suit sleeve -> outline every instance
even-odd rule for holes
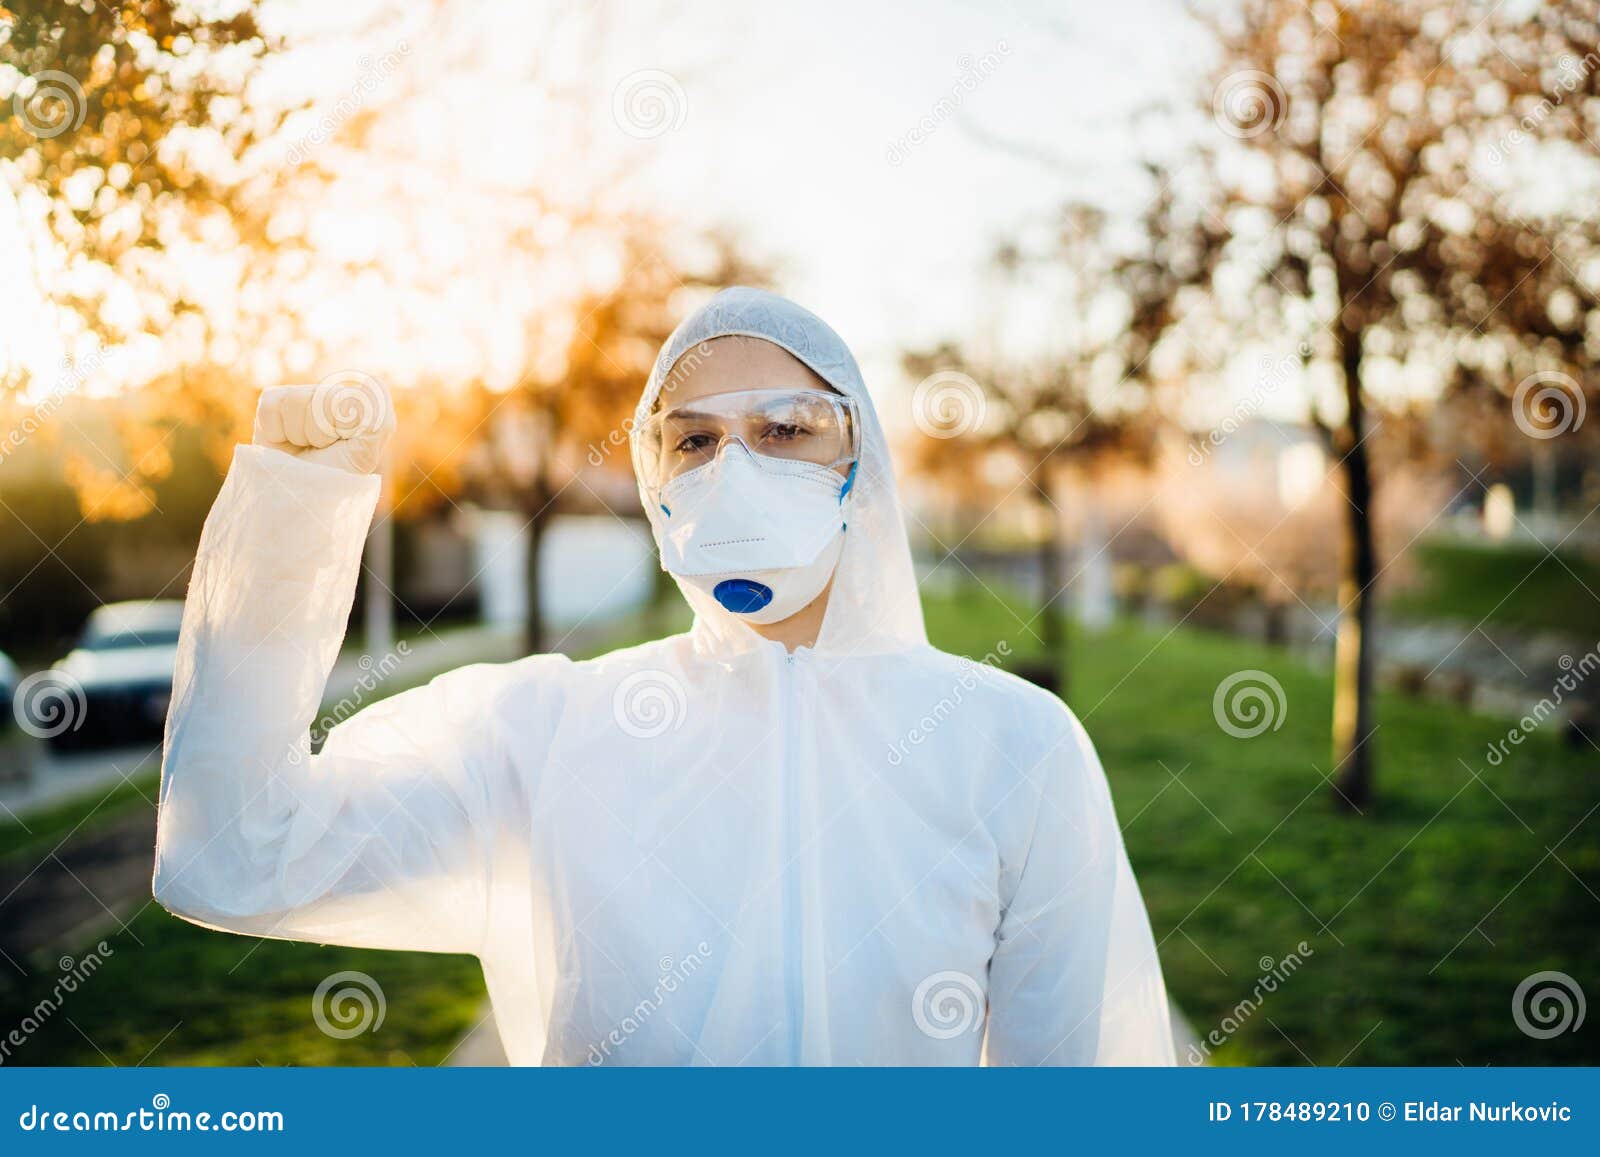
[[[1074,718],[1070,733],[1030,775],[1040,786],[1033,830],[1007,895],[989,975],[988,1063],[999,1065],[1172,1065],[1174,1060],[1167,996],[1146,909],[1127,857],[1102,767],[1090,741]]]
[[[489,819],[500,809],[497,781],[505,762],[493,720],[494,668],[468,667],[365,708],[334,729],[320,755],[311,755],[308,737],[348,621],[366,533],[378,496],[378,480],[300,461],[273,449],[241,445],[202,535],[185,611],[163,762],[154,894],[167,909],[198,924],[253,935],[385,948],[477,953],[484,939],[493,849]],[[403,677],[401,657],[386,677]]]

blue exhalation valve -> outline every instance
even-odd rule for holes
[[[749,614],[757,612],[769,604],[773,597],[773,591],[765,585],[750,579],[736,578],[722,581],[715,586],[713,595],[722,607],[735,614]]]

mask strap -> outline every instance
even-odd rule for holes
[[[852,489],[854,484],[859,463],[858,459],[852,463],[850,469],[840,493],[839,499],[841,506]]]

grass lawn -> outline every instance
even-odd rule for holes
[[[1170,989],[1202,1037],[1232,1014],[1240,1020],[1211,1058],[1222,1064],[1561,1064],[1600,1061],[1596,1024],[1544,1041],[1523,1034],[1512,1017],[1512,992],[1531,973],[1560,969],[1600,998],[1600,756],[1563,747],[1551,723],[1494,768],[1484,756],[1508,725],[1438,704],[1383,697],[1376,743],[1380,799],[1370,815],[1352,819],[1333,810],[1326,785],[1330,681],[1270,649],[1183,629],[1167,635],[1124,623],[1101,635],[1075,634],[1068,698],[1100,748],[1157,935]],[[335,949],[232,937],[188,926],[151,906],[111,945],[116,951],[95,979],[70,997],[7,1063],[433,1064],[443,1058],[472,1019],[484,993],[471,958]],[[931,634],[945,648],[980,657],[1005,640],[1020,657],[1034,650],[1020,604],[972,593],[925,600]],[[311,993],[326,976],[345,969],[368,973],[387,998],[383,1028],[344,1041],[325,1036],[311,1018]],[[1283,687],[1287,708],[1279,728],[1245,740],[1223,733],[1212,715],[1212,692],[1228,674],[1251,667],[1269,672]],[[1238,1011],[1264,973],[1303,942],[1312,950],[1296,973],[1241,1016]],[[0,991],[0,1024],[15,1025],[56,980],[43,972],[24,991]]]
[[[157,795],[159,784],[159,764],[153,761],[149,766],[134,773],[114,786],[103,786],[67,798],[43,811],[29,814],[25,822],[10,816],[0,820],[0,858],[32,849],[48,850],[70,835],[95,823],[118,817],[137,808],[148,808]]]
[[[4,1057],[7,1064],[115,1065],[434,1065],[440,1063],[473,1020],[485,995],[478,963],[472,957],[366,951],[273,941],[210,932],[173,918],[151,902],[124,932],[104,938],[111,951],[93,974],[51,1012],[31,1012],[50,996],[60,974],[44,971],[21,993],[0,991],[0,1024],[23,1027],[27,1042]],[[385,1016],[377,1029],[338,1040],[321,1031],[313,1018],[313,995],[325,978],[349,970],[364,972],[381,988]],[[40,1026],[30,1031],[29,1016]]]
[[[1539,1041],[1519,1031],[1510,1011],[1518,983],[1535,972],[1560,969],[1600,998],[1600,753],[1563,747],[1552,721],[1495,768],[1485,755],[1508,724],[1437,704],[1381,696],[1375,748],[1380,799],[1365,818],[1337,814],[1326,786],[1331,680],[1270,649],[1189,630],[1163,634],[1124,624],[1102,635],[1075,635],[1068,701],[1086,725],[1108,770],[1129,850],[1150,911],[1171,992],[1203,1038],[1248,997],[1265,971],[1305,940],[1313,953],[1293,976],[1265,998],[1211,1059],[1221,1064],[1559,1064],[1600,1062],[1600,1035],[1591,1019],[1581,1031]],[[981,656],[1005,638],[1020,653],[1031,640],[1015,610],[986,596],[927,601],[930,632],[946,648]],[[1250,667],[1268,672],[1283,686],[1287,707],[1280,729],[1234,739],[1212,717],[1213,691],[1226,676]]]
[[[1418,567],[1417,582],[1393,598],[1392,609],[1412,617],[1496,623],[1511,627],[1551,630],[1592,639],[1600,637],[1600,565],[1568,551],[1549,556],[1543,548],[1529,544],[1491,546],[1435,538],[1412,547]]]

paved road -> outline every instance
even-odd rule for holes
[[[26,972],[29,958],[45,958],[121,928],[149,903],[155,829],[155,793],[150,790],[143,803],[107,822],[86,824],[86,831],[70,833],[46,852],[26,851],[0,860],[0,985]],[[159,766],[160,744],[54,758],[39,744],[29,744],[34,763],[32,779],[0,789],[0,808],[26,827],[28,816],[73,798],[105,798],[121,784]],[[414,642],[390,679],[412,686],[465,663],[509,659],[521,653],[518,633],[498,628],[471,628]],[[324,710],[352,695],[368,671],[357,654],[342,656],[329,679]]]
[[[141,804],[138,808],[66,843],[39,859],[31,855],[11,857],[0,865],[0,976],[26,975],[26,961],[83,944],[120,928],[149,901],[155,830],[155,807]]]
[[[18,735],[5,746],[6,757],[17,774],[0,785],[0,817],[25,821],[27,816],[75,797],[109,789],[159,763],[160,742],[63,756],[53,755],[45,744]],[[399,659],[392,678],[405,687],[421,683],[437,674],[471,662],[511,659],[520,654],[518,632],[492,627],[472,627],[407,642],[408,653]],[[361,654],[348,652],[340,657],[329,679],[323,708],[330,709],[342,698],[349,697],[369,670],[361,666]],[[16,768],[15,764],[31,764],[31,775],[26,768]]]

